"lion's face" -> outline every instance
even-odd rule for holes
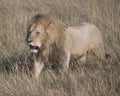
[[[47,36],[47,32],[46,34],[44,27],[40,24],[33,24],[29,27],[31,28],[28,28],[27,32],[28,30],[27,35],[27,43],[29,46],[32,53],[37,53],[43,45],[45,42]]]

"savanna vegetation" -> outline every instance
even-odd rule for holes
[[[120,96],[120,0],[0,0],[0,96]],[[98,28],[102,31],[105,45],[105,49],[106,53],[112,54],[111,55],[110,61],[97,59],[96,56],[90,52],[88,54],[88,60],[86,64],[82,64],[79,60],[73,60],[71,61],[69,73],[67,75],[61,74],[57,74],[50,68],[45,68],[42,72],[40,78],[38,82],[31,78],[30,72],[33,62],[30,56],[29,49],[25,41],[26,37],[26,26],[29,19],[33,16],[39,13],[45,14],[47,15],[60,20],[68,25],[78,25],[82,22],[88,22],[93,23],[98,26]]]

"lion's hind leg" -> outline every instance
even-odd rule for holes
[[[93,55],[95,59],[101,61],[105,60],[105,53],[106,55],[105,49],[103,45],[100,45],[90,50],[91,54]]]
[[[84,64],[86,63],[86,54],[85,54],[80,58],[80,62]]]
[[[74,57],[73,58],[80,61],[80,63],[84,63],[82,64],[86,63],[87,60],[86,55],[88,53],[85,52],[84,54],[80,55],[74,55]]]

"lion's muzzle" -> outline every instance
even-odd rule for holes
[[[32,53],[37,53],[38,52],[40,48],[37,46],[35,46],[29,45],[30,49]]]
[[[40,47],[40,46],[33,45],[32,40],[27,40],[27,43],[30,49],[31,53],[37,53],[39,51]]]

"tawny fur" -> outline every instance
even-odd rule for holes
[[[82,56],[81,59],[81,61],[85,61],[86,59],[86,54],[88,50],[93,50],[91,49],[100,48],[102,45],[103,47],[103,41],[102,36],[100,31],[96,26],[92,24],[84,23],[80,24],[80,26],[68,26],[68,27],[63,23],[57,20],[51,18],[40,14],[33,17],[28,24],[27,40],[33,42],[31,42],[32,46],[39,46],[40,48],[37,53],[34,53],[34,69],[33,67],[34,77],[37,78],[38,78],[39,74],[43,67],[44,63],[48,62],[51,63],[56,63],[62,66],[62,68],[65,72],[67,71],[69,67],[70,57],[73,56],[77,57]],[[35,33],[39,30],[40,34]]]

